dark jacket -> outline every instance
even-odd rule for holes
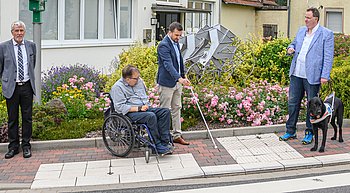
[[[179,66],[174,48],[172,43],[169,37],[167,36],[159,43],[158,48],[158,66],[157,83],[162,86],[173,88],[180,77],[185,78],[184,69],[183,59],[180,51],[180,66],[181,76],[178,71],[179,67]]]

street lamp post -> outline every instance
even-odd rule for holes
[[[35,80],[36,93],[35,94],[34,102],[38,104],[41,104],[41,25],[42,23],[41,12],[45,11],[45,4],[47,0],[29,0],[29,10],[33,12],[33,40],[36,45],[37,49],[36,61],[36,65],[34,70]]]

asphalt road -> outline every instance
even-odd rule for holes
[[[111,187],[107,189],[90,191],[85,191],[83,192],[98,193],[152,193],[156,192],[187,193],[203,193],[212,192],[216,193],[223,192],[236,192],[247,193],[251,192],[268,193],[280,192],[307,193],[321,193],[350,192],[350,165],[343,165],[339,166],[333,166],[321,169],[322,168],[314,168],[280,172],[273,172],[261,174],[252,174],[241,176],[218,176],[210,178],[190,179],[185,179],[167,182],[142,184],[136,184],[125,187]]]

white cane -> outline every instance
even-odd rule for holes
[[[214,145],[214,148],[217,149],[217,146],[213,138],[210,130],[203,114],[200,107],[198,102],[198,98],[196,97],[195,96],[194,92],[192,88],[192,87],[191,85],[190,89],[192,93],[193,97],[195,97],[196,104],[198,108],[202,118],[204,122],[210,137]]]

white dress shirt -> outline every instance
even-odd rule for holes
[[[23,82],[27,82],[29,80],[28,67],[28,59],[26,49],[24,43],[24,41],[22,41],[20,48],[21,46],[21,48],[23,60],[24,73],[24,77]],[[20,82],[19,78],[18,61],[18,47],[17,42],[16,42],[12,39],[13,42],[15,55],[17,68],[16,82]]]
[[[306,75],[306,65],[305,67],[306,61],[306,56],[308,52],[310,45],[314,37],[315,33],[319,27],[319,24],[317,24],[312,30],[311,34],[308,34],[307,31],[303,41],[302,47],[298,55],[298,58],[297,58],[295,70],[294,69],[293,75],[300,78],[307,78]]]

